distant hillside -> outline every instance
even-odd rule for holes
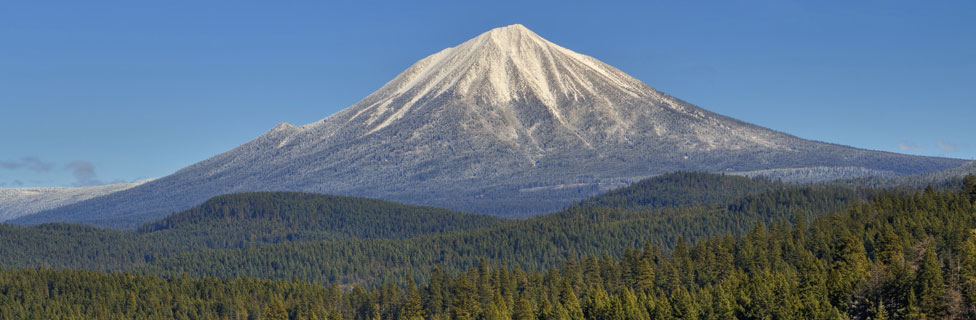
[[[152,180],[150,179],[132,183],[121,183],[88,187],[58,187],[36,188],[0,188],[0,222],[5,221],[74,203],[134,187]]]
[[[254,243],[269,243],[357,238],[370,239],[377,238],[396,239],[434,233],[445,233],[482,227],[502,222],[500,218],[483,215],[460,213],[440,208],[413,206],[371,199],[289,192],[260,192],[219,196],[189,210],[175,214],[160,221],[144,225],[136,230],[137,235],[162,241],[175,238],[179,243],[204,244],[208,248],[242,248]]]
[[[761,177],[750,178],[728,175],[711,174],[698,172],[677,172],[653,177],[639,181],[628,186],[614,190],[582,200],[578,205],[582,207],[611,207],[624,209],[647,210],[693,204],[704,204],[729,201],[735,198],[784,187],[784,184]]]
[[[133,233],[62,224],[22,227],[0,226],[0,267],[46,266],[103,270],[128,270],[171,276],[183,274],[226,277],[295,278],[328,283],[377,283],[391,280],[403,284],[408,278],[422,279],[423,274],[439,263],[446,270],[459,270],[477,265],[481,259],[536,270],[553,267],[567,257],[583,255],[619,255],[627,248],[649,243],[669,249],[681,239],[691,242],[704,237],[745,232],[759,223],[781,220],[807,219],[838,210],[871,197],[871,193],[841,187],[785,185],[765,180],[713,174],[679,173],[636,184],[634,188],[620,190],[627,196],[592,199],[593,206],[575,206],[563,211],[524,220],[505,220],[479,215],[462,214],[434,208],[408,206],[374,200],[295,193],[248,193],[217,197],[198,207],[156,223],[146,224]],[[704,186],[698,196],[682,196],[680,190]],[[608,199],[627,199],[618,203]],[[648,190],[665,190],[661,194]]]
[[[897,188],[904,189],[921,190],[929,186],[939,188],[956,189],[962,186],[963,178],[968,175],[976,175],[976,161],[971,161],[961,166],[939,171],[889,178],[865,177],[838,180],[827,182],[830,184],[844,186],[853,186],[875,188]]]
[[[438,208],[411,206],[369,199],[298,193],[247,193],[216,197],[201,205],[158,222],[141,226],[137,232],[124,232],[81,225],[57,223],[26,227],[0,224],[0,267],[34,267],[75,268],[105,270],[122,270],[149,263],[156,259],[180,252],[207,249],[225,249],[244,248],[284,242],[294,242],[349,239],[399,239],[428,234],[443,234],[489,226],[503,222],[500,218],[483,215],[460,213]]]

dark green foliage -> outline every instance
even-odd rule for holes
[[[208,249],[240,249],[285,242],[292,243],[307,241],[354,239],[398,239],[433,233],[441,234],[493,225],[506,220],[489,216],[460,213],[438,208],[411,206],[376,200],[300,193],[276,192],[272,193],[249,193],[219,196],[199,206],[157,222],[145,225],[133,233],[69,224],[47,224],[34,227],[20,227],[0,224],[0,267],[30,267],[77,268],[112,271],[136,268],[177,253]]]
[[[508,222],[462,232],[430,234],[406,239],[349,239],[337,241],[293,242],[239,249],[190,251],[158,259],[135,270],[149,273],[172,276],[185,272],[195,276],[286,278],[293,276],[312,282],[375,283],[391,281],[404,286],[408,279],[426,280],[425,272],[439,264],[449,273],[476,267],[483,258],[493,264],[518,265],[529,270],[543,270],[560,265],[567,257],[608,254],[612,257],[621,256],[625,249],[649,243],[660,248],[671,249],[681,239],[692,241],[709,236],[744,233],[758,224],[798,217],[812,217],[842,209],[861,197],[858,193],[845,189],[818,187],[792,187],[749,196],[722,204],[668,208],[651,211],[637,211],[603,207],[589,208],[575,207],[565,211],[532,219]]]
[[[182,278],[164,279],[153,276],[129,274],[114,274],[85,271],[66,271],[23,269],[0,271],[0,319],[122,319],[126,318],[179,319],[310,319],[314,316],[319,319],[329,319],[329,315],[348,313],[345,309],[350,297],[334,287],[330,288],[301,282],[242,279],[223,281],[213,278],[186,279]]]
[[[963,184],[964,191],[969,197],[971,202],[976,202],[976,175],[970,174],[964,177]]]
[[[656,210],[634,210],[606,207],[592,208],[577,206],[561,212],[526,220],[505,221],[486,216],[461,214],[434,208],[405,206],[374,200],[295,193],[253,193],[218,197],[197,208],[142,227],[136,234],[62,224],[33,227],[0,226],[0,266],[74,268],[110,271],[134,271],[175,277],[185,272],[192,276],[216,276],[222,278],[248,277],[282,279],[296,278],[319,283],[359,283],[376,284],[390,281],[405,286],[410,279],[427,280],[426,272],[439,263],[449,273],[477,266],[481,258],[497,265],[519,265],[529,270],[543,270],[557,266],[568,257],[609,254],[611,258],[619,256],[628,248],[650,244],[668,250],[682,239],[692,242],[704,237],[745,232],[757,224],[800,217],[807,218],[842,209],[865,196],[844,187],[791,186],[745,196],[721,203],[664,208]],[[678,174],[694,181],[710,181],[720,185],[732,185],[755,180],[731,176],[692,174]],[[678,185],[693,185],[697,183],[674,180]]]
[[[451,275],[434,266],[424,287],[379,285],[367,287],[356,285],[341,289],[297,281],[201,278],[179,276],[164,278],[148,275],[26,269],[0,271],[0,318],[198,318],[381,319],[463,319],[732,319],[971,319],[976,317],[973,261],[976,257],[976,208],[964,192],[929,192],[912,195],[883,194],[869,203],[856,205],[843,213],[830,214],[793,227],[778,219],[738,236],[701,238],[693,244],[678,241],[669,256],[654,244],[624,251],[618,258],[587,256],[565,260],[558,268],[525,272],[517,265],[510,267],[483,262]],[[646,283],[653,273],[653,284]]]
[[[782,188],[785,184],[768,180],[764,178],[753,178],[696,172],[675,172],[645,179],[625,187],[583,200],[578,205],[582,207],[611,207],[624,209],[647,210],[693,204],[704,204],[726,202],[747,195]]]
[[[438,208],[411,206],[371,199],[288,192],[264,192],[235,194],[216,197],[199,206],[138,228],[137,233],[151,239],[155,242],[177,240],[170,247],[182,245],[192,248],[242,248],[258,243],[270,243],[342,239],[349,238],[406,238],[424,234],[449,232],[487,226],[504,220],[489,216],[460,213]]]

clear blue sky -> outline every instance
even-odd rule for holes
[[[62,1],[11,1],[0,5],[0,186],[61,186],[94,184],[162,176],[250,140],[281,122],[303,124],[316,121],[358,101],[419,59],[499,26],[520,23],[553,42],[609,63],[660,90],[716,112],[806,138],[877,150],[976,159],[976,1],[638,1],[626,3],[562,1],[526,3],[519,1],[405,1],[366,4],[362,1]]]

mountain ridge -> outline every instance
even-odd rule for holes
[[[0,188],[0,222],[43,211],[82,201],[103,195],[131,188],[152,180],[151,178],[134,182],[127,182],[85,187],[35,187],[13,188]]]

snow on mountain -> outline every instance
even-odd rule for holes
[[[151,180],[152,179],[131,183],[121,183],[98,186],[84,187],[58,187],[36,188],[0,188],[0,222],[35,213],[41,211],[48,210],[96,197],[134,187]]]
[[[828,173],[827,177],[869,174],[904,175],[939,170],[962,165],[962,160],[913,156],[865,150],[806,140],[719,115],[664,94],[612,66],[549,42],[520,24],[491,30],[459,45],[426,57],[356,104],[322,120],[301,127],[283,123],[250,142],[144,185],[15,220],[19,223],[67,221],[122,227],[157,219],[220,194],[247,191],[276,190],[301,191],[361,196],[509,216],[524,216],[558,209],[586,196],[652,175],[679,170],[696,170],[716,172],[774,172],[784,168],[813,175]]]

